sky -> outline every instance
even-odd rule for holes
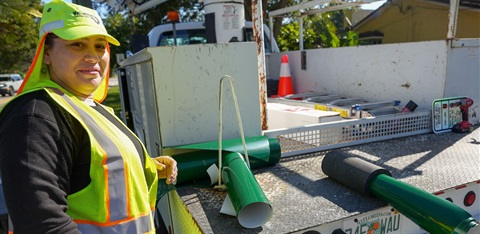
[[[374,10],[381,6],[382,5],[387,1],[385,0],[381,0],[383,1],[372,2],[374,3],[366,4],[362,5],[361,8],[367,10]]]

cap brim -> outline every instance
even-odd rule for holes
[[[120,42],[112,36],[107,33],[104,31],[98,28],[90,26],[74,26],[76,27],[66,28],[62,28],[54,30],[53,31],[56,35],[65,40],[75,40],[88,37],[95,36],[105,36],[106,40],[111,44],[118,46],[120,45]]]

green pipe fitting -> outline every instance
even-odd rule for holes
[[[212,185],[210,179],[207,169],[215,163],[218,168],[218,141],[201,143],[176,147],[176,149],[188,150],[188,152],[170,155],[177,161],[178,173],[176,186],[191,185],[199,187],[208,187]],[[269,165],[273,165],[279,162],[280,158],[281,152],[278,140],[274,138],[268,138],[263,136],[245,138],[246,145],[249,157],[251,167],[256,168]],[[236,152],[244,154],[244,150],[241,139],[231,139],[222,141],[222,152]]]
[[[224,165],[222,171],[223,180],[227,188],[227,191],[236,213],[238,222],[244,227],[249,228],[256,228],[266,223],[272,217],[272,207],[263,191],[240,153],[236,152],[232,152],[224,155]]]
[[[222,180],[227,188],[228,196],[234,209],[238,221],[243,227],[250,228],[255,228],[260,226],[267,222],[272,215],[272,207],[250,169],[247,165],[244,159],[244,148],[241,139],[232,139],[222,141]],[[176,186],[182,186],[211,187],[213,184],[207,171],[214,163],[218,168],[218,141],[181,146],[176,148],[183,150],[183,153],[170,155],[177,161],[178,173]],[[278,140],[274,138],[270,139],[260,135],[260,137],[250,137],[245,139],[251,167],[255,168],[263,166],[276,164],[280,160],[281,152]]]

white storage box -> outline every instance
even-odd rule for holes
[[[342,120],[342,118],[338,112],[327,111],[317,110],[308,107],[287,105],[278,103],[267,103],[268,127],[270,129],[288,128],[301,126],[322,123]]]

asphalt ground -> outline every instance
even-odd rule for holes
[[[6,97],[0,96],[0,108],[2,108],[9,100],[13,98],[13,95],[12,97],[10,96],[4,96]]]

